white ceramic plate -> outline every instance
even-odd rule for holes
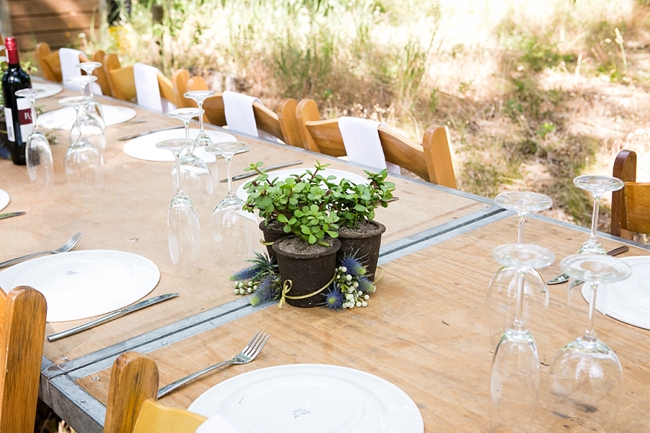
[[[9,194],[5,191],[4,190],[0,190],[0,211],[7,207],[10,202],[10,198]]]
[[[61,93],[63,89],[61,85],[46,83],[32,83],[32,87],[35,89],[43,89],[46,91],[39,94],[35,99],[42,99],[50,97]]]
[[[160,272],[157,266],[147,258],[126,252],[103,250],[85,250],[47,256],[20,263],[0,272],[0,286],[8,290],[19,285],[28,285],[38,290],[45,296],[47,303],[47,322],[56,322],[82,319],[108,313],[128,305],[142,298],[154,289],[160,278]]]
[[[318,172],[324,176],[334,175],[338,181],[345,178],[357,184],[364,183],[368,183],[367,178],[356,174],[345,171],[326,168],[328,169]],[[309,168],[293,168],[281,170],[275,170],[268,173],[270,179],[275,179],[276,177],[283,180],[294,174],[300,175],[309,170],[313,171],[314,167]],[[240,184],[235,194],[245,202],[248,196],[248,195],[244,189],[244,185],[255,178],[251,177],[243,180],[245,181]]]
[[[650,329],[650,256],[638,256],[621,258],[632,267],[632,274],[628,279],[608,285],[607,289],[606,308],[607,315],[628,324],[646,329]],[[589,295],[586,285],[582,285],[582,296],[587,300]],[[603,313],[602,304],[598,301],[604,299],[597,296],[596,308]]]
[[[37,121],[39,126],[48,129],[70,130],[76,118],[75,112],[73,107],[64,107],[59,109],[47,112],[39,116]],[[136,112],[134,109],[127,107],[102,104],[102,107],[107,127],[122,123],[130,120],[136,116]]]
[[[189,407],[190,411],[209,417],[220,414],[241,433],[377,433],[381,432],[400,433],[422,433],[424,429],[422,417],[416,405],[407,394],[391,383],[374,375],[357,370],[337,366],[313,364],[297,364],[260,369],[236,376],[217,385],[204,393]]]
[[[129,141],[124,145],[123,151],[128,155],[134,158],[143,160],[161,162],[173,162],[174,158],[173,154],[167,150],[157,148],[155,144],[166,139],[177,138],[185,138],[185,132],[183,128],[162,131],[139,137]],[[210,130],[206,130],[206,132],[214,142],[225,141],[235,141],[236,139],[233,135],[218,131]],[[209,164],[216,161],[216,155],[207,152],[202,148],[196,148],[194,154]],[[199,129],[190,129],[190,137],[194,138],[198,135]]]

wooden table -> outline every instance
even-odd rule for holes
[[[167,208],[173,192],[170,173],[172,163],[157,163],[133,159],[122,152],[124,142],[116,141],[119,136],[178,124],[164,115],[135,107],[138,119],[148,119],[144,124],[126,123],[107,128],[104,189],[93,194],[74,194],[64,180],[62,161],[69,142],[67,131],[53,131],[61,143],[52,146],[55,163],[55,186],[48,190],[36,190],[29,184],[25,168],[3,160],[0,172],[0,187],[11,194],[12,201],[6,211],[26,211],[27,215],[2,221],[4,241],[0,247],[0,260],[59,246],[78,229],[86,234],[75,249],[105,249],[125,251],[145,256],[158,265],[162,276],[159,284],[147,297],[178,291],[181,297],[54,343],[45,342],[41,389],[41,398],[78,431],[101,431],[104,409],[100,399],[82,385],[84,378],[100,383],[98,372],[125,350],[150,351],[210,332],[221,332],[234,324],[276,313],[275,308],[252,308],[244,298],[233,296],[227,272],[214,264],[206,233],[201,268],[189,275],[173,268],[169,258],[166,236],[166,220]],[[469,229],[489,217],[503,213],[490,200],[408,178],[392,176],[400,200],[378,211],[377,218],[388,227],[383,239],[382,262],[391,263],[406,260],[419,249],[456,235],[463,228]],[[261,160],[267,165],[301,159],[304,167],[313,167],[315,160],[326,161],[334,168],[364,174],[361,166],[303,150],[235,134],[251,144],[251,152],[234,157],[233,172],[238,173],[251,163]],[[277,318],[292,316],[305,319],[315,314],[324,324],[335,317],[339,320],[353,320],[353,315],[343,314],[335,315],[319,309],[309,311],[286,308]],[[49,323],[46,330],[48,334],[70,328],[87,320],[59,323]],[[58,108],[57,99],[73,92],[64,91],[61,95],[41,101],[45,111]],[[233,337],[224,340],[224,351],[238,350],[242,340]],[[208,227],[210,208],[200,206],[199,215],[203,228]],[[395,282],[388,275],[381,284],[389,293]],[[409,271],[405,278],[417,289],[416,274]],[[179,372],[162,368],[163,381]],[[288,362],[314,362],[314,356],[308,356]],[[226,194],[223,187],[214,198],[214,205]],[[275,331],[273,344],[280,344],[279,331]],[[321,358],[319,362],[332,362],[334,355]],[[381,296],[371,304],[379,308],[383,300]],[[194,371],[194,363],[177,366]],[[170,397],[174,402],[184,394],[180,392]],[[368,308],[369,314],[380,313],[380,309]],[[220,168],[223,177],[225,168],[221,159]],[[293,345],[300,348],[300,340],[295,340]],[[258,368],[264,364],[255,362],[252,367]],[[106,103],[126,105],[114,100]],[[274,351],[265,348],[265,355]],[[401,290],[399,282],[394,290]],[[382,340],[391,336],[381,335]]]

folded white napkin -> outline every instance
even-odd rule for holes
[[[196,431],[196,433],[242,433],[238,430],[221,415],[215,415],[206,420],[203,424],[200,425]]]
[[[80,64],[79,55],[86,55],[79,50],[66,48],[61,48],[59,51],[59,59],[61,68],[63,85],[68,88],[73,88],[77,91],[77,86],[74,86],[67,82],[68,79],[82,75],[81,70],[76,65]],[[96,83],[92,83],[93,89],[92,87],[93,94],[102,95],[101,87]]]
[[[159,70],[155,67],[136,62],[133,67],[137,99],[137,104],[146,108],[163,112],[167,112],[176,108],[172,103],[162,98],[160,94],[160,90],[158,82],[158,76]]]
[[[349,161],[366,165],[374,168],[380,170],[387,168],[389,172],[399,174],[400,170],[399,166],[386,161],[379,137],[378,128],[381,123],[367,119],[356,118],[352,117],[340,117],[338,123],[348,158]]]
[[[261,103],[260,99],[240,93],[229,91],[222,92],[226,121],[230,130],[238,131],[252,136],[259,137],[258,131],[253,110],[253,103],[257,101]]]

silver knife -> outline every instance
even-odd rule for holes
[[[280,164],[267,167],[266,168],[262,167],[263,170],[267,172],[273,170],[297,165],[302,164],[302,161],[294,161]],[[250,177],[256,176],[259,174],[255,171],[251,171],[245,173],[234,176],[232,178],[233,181],[244,179]],[[228,178],[226,178],[219,181],[223,183],[228,182]]]
[[[47,341],[52,342],[70,336],[108,322],[128,314],[175,297],[179,296],[179,293],[171,293],[151,298],[122,309],[115,311],[97,319],[82,325],[57,333],[47,336]]]
[[[560,275],[547,281],[546,284],[549,285],[554,285],[564,283],[570,279],[569,275],[565,274]],[[614,256],[624,253],[630,250],[628,246],[621,246],[610,251],[606,253],[607,255]],[[580,280],[575,280],[578,281]]]
[[[13,217],[23,215],[26,213],[24,212],[10,212],[12,213],[8,213],[0,214],[0,219],[4,219]]]
[[[176,125],[178,126],[174,126],[157,129],[147,131],[137,134],[125,136],[118,138],[118,141],[125,141],[134,139],[139,137],[144,136],[158,132],[170,130],[183,128],[185,126],[183,125]]]

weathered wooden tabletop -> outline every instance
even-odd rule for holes
[[[271,314],[273,309],[253,309],[245,299],[233,296],[227,273],[216,265],[208,239],[210,207],[227,194],[223,183],[209,206],[198,207],[203,230],[202,267],[189,273],[173,268],[167,248],[166,222],[167,208],[173,192],[170,175],[172,164],[137,160],[122,152],[125,142],[116,140],[120,136],[178,124],[167,116],[133,106],[138,119],[147,119],[146,123],[129,122],[107,128],[107,143],[103,189],[90,194],[73,192],[66,183],[63,171],[63,157],[69,144],[68,131],[51,131],[60,141],[52,146],[55,165],[55,186],[47,190],[36,190],[29,184],[25,167],[14,166],[10,161],[0,161],[0,188],[10,193],[11,202],[5,211],[26,211],[27,215],[2,221],[3,242],[0,246],[0,260],[60,246],[78,229],[86,233],[74,250],[106,249],[130,252],[149,258],[161,269],[161,280],[148,297],[179,291],[179,298],[135,313],[104,325],[53,343],[45,342],[41,397],[74,427],[84,431],[97,425],[86,404],[101,410],[101,404],[91,398],[85,400],[85,389],[76,388],[70,392],[80,398],[65,394],[57,384],[65,384],[72,378],[71,373],[95,370],[125,350],[145,348],[188,337],[213,328],[218,333],[229,320],[240,321],[248,333],[244,320]],[[396,184],[398,201],[377,212],[377,219],[388,227],[382,242],[382,261],[406,260],[418,248],[452,236],[460,228],[473,226],[488,217],[502,213],[489,200],[404,177],[390,176]],[[316,160],[330,163],[331,167],[363,175],[363,167],[303,150],[235,134],[252,145],[250,152],[234,157],[232,173],[239,173],[252,162],[262,161],[267,165],[302,159],[304,168],[312,167]],[[36,102],[46,111],[58,108],[57,99],[74,93],[66,90],[62,94]],[[48,323],[46,333],[59,332],[87,321]],[[288,309],[281,314],[305,317],[315,314],[327,319],[327,312],[316,310],[305,312]],[[329,358],[307,357],[286,362],[329,362]],[[405,281],[413,281],[417,274],[415,270],[406,272]],[[220,178],[225,176],[225,163],[219,159]],[[232,335],[228,343],[236,346],[242,343]],[[388,273],[382,285],[394,285]],[[193,363],[177,366],[193,371]],[[101,101],[116,105],[127,105],[117,101]],[[373,304],[378,307],[383,299],[379,297]],[[340,314],[339,321],[349,317],[345,314]],[[163,369],[163,379],[171,374]]]

